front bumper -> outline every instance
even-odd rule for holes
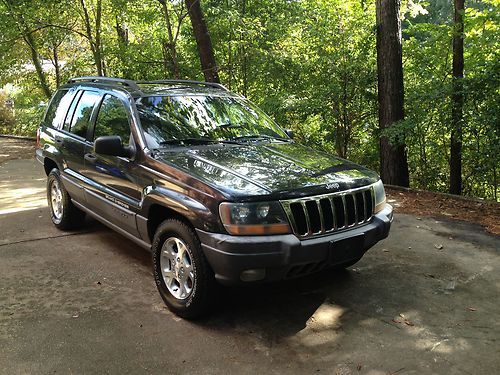
[[[374,215],[370,222],[364,225],[332,234],[319,237],[300,240],[293,234],[261,236],[236,236],[207,232],[197,229],[197,233],[201,241],[204,253],[215,274],[216,279],[224,285],[237,284],[242,282],[241,276],[243,271],[252,270],[259,270],[259,274],[265,275],[258,281],[274,281],[302,276],[311,273],[333,266],[356,260],[362,257],[366,251],[378,242],[388,236],[393,217],[393,208],[387,204],[383,210]]]

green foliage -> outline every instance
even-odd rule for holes
[[[7,91],[3,90],[0,90],[0,133],[5,133],[14,126],[15,121],[14,112],[12,108],[7,104],[9,99],[11,100]]]
[[[293,129],[298,141],[378,169],[379,132],[378,128],[375,23],[375,2],[354,0],[309,0],[293,1],[271,0],[201,0],[224,85],[254,101],[283,127]],[[18,89],[9,94],[15,101],[15,122],[0,102],[0,132],[34,134],[47,97],[40,80],[44,78],[50,91],[74,75],[96,75],[95,57],[91,51],[80,0],[0,0],[0,87],[10,82]],[[406,142],[412,186],[446,192],[449,178],[449,153],[451,114],[451,51],[453,4],[448,0],[410,0],[402,2],[405,99],[406,118],[383,132],[393,143]],[[184,1],[164,0],[102,0],[102,26],[100,30],[102,59],[107,75],[138,79],[182,78],[203,79],[196,47]],[[499,199],[498,177],[500,163],[499,104],[500,92],[499,0],[467,0],[465,19],[465,56],[463,146],[464,194]],[[85,0],[92,22],[91,36],[95,39],[95,11],[98,0]],[[35,70],[32,46],[43,63],[42,75]],[[168,35],[169,23],[174,40]]]

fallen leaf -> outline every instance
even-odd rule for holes
[[[410,326],[414,326],[414,323],[407,319],[403,322],[407,325]]]
[[[477,311],[477,309],[473,307],[468,307],[468,310],[471,311]]]
[[[434,247],[439,250],[443,249],[443,245],[441,244],[434,244]]]

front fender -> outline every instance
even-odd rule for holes
[[[144,196],[141,215],[148,218],[151,206],[158,205],[165,207],[170,210],[185,218],[196,228],[212,232],[220,230],[221,225],[218,220],[213,220],[218,217],[217,212],[213,212],[206,206],[200,202],[186,195],[176,191],[170,190],[160,186],[149,186],[144,189]]]

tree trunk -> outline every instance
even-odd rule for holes
[[[172,25],[170,18],[170,14],[166,0],[157,0],[161,3],[164,18],[166,23],[168,36],[168,43],[165,39],[161,41],[164,53],[164,65],[167,69],[169,65],[170,65],[173,78],[177,79],[180,78],[180,72],[177,58],[176,41],[173,34]]]
[[[5,0],[4,3],[12,14],[16,21],[16,25],[20,33],[22,38],[27,45],[29,49],[31,57],[32,62],[34,67],[42,90],[45,96],[49,99],[52,97],[52,92],[50,88],[44,71],[42,66],[43,62],[40,57],[33,35],[29,29],[24,19],[22,12],[17,12],[15,1],[9,1]]]
[[[201,67],[206,81],[219,83],[220,81],[218,74],[218,70],[212,45],[210,36],[200,5],[200,0],[185,0],[185,3],[188,10],[191,21],[200,59]]]
[[[97,0],[96,10],[95,31],[95,38],[96,60],[100,63],[101,75],[107,76],[106,67],[102,50],[101,32],[102,10],[102,0]]]
[[[401,24],[399,14],[400,0],[376,0],[377,40],[378,95],[379,109],[379,127],[381,131],[404,119],[404,94],[402,61]],[[380,141],[381,176],[384,183],[409,187],[409,176],[406,151],[406,146],[403,139],[399,140],[397,144],[392,144],[387,137],[382,135]]]
[[[242,63],[241,65],[243,81],[243,87],[242,92],[245,97],[247,96],[248,86],[248,58],[246,44],[246,40],[244,40],[244,35],[241,31],[240,38],[240,42],[242,54]],[[242,0],[242,8],[241,15],[242,13],[242,18],[246,18],[246,13],[247,5],[246,0]]]
[[[45,72],[43,71],[42,62],[41,60],[33,38],[31,33],[28,30],[23,37],[24,40],[29,47],[33,64],[39,80],[40,85],[45,96],[49,99],[52,97],[52,91],[51,91],[46,78]]]
[[[129,43],[128,30],[127,26],[120,20],[117,14],[115,21],[116,23],[115,28],[117,36],[119,56],[119,65],[121,68],[120,70],[123,78],[132,78],[131,70],[130,66],[128,62],[128,55]]]
[[[454,23],[453,46],[453,68],[452,99],[452,124],[450,144],[450,184],[449,193],[460,195],[462,192],[462,131],[464,97],[463,92],[464,56],[464,41],[463,37],[464,27],[463,21],[464,9],[464,0],[454,0]]]
[[[87,38],[89,42],[95,65],[96,65],[96,71],[98,76],[105,76],[105,69],[103,61],[102,52],[101,40],[100,36],[101,30],[102,2],[102,0],[97,0],[97,3],[95,15],[96,16],[95,23],[95,36],[94,38],[89,12],[85,0],[80,0],[81,7],[82,7]]]
[[[54,44],[52,49],[53,55],[53,63],[55,70],[56,85],[57,89],[60,85],[61,83],[60,69],[58,51],[58,45]]]

